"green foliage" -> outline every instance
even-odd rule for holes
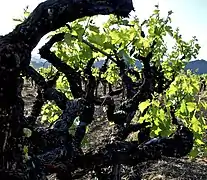
[[[199,93],[200,87],[200,76],[193,74],[188,71],[186,74],[182,73],[178,76],[177,76],[175,80],[165,94],[161,94],[157,97],[155,97],[149,104],[149,101],[143,102],[139,105],[139,110],[142,111],[148,107],[147,113],[142,117],[138,119],[139,123],[144,121],[153,122],[153,125],[151,135],[152,137],[160,135],[163,136],[167,136],[174,132],[174,128],[171,123],[170,114],[170,107],[172,106],[176,107],[176,116],[182,120],[194,133],[195,140],[194,147],[190,155],[193,157],[200,155],[207,152],[206,141],[204,138],[207,127],[205,115],[205,111],[207,110],[206,93]],[[167,108],[167,114],[165,111]]]
[[[99,60],[108,58],[106,54],[113,54],[116,49],[118,56],[124,59],[128,66],[134,66],[139,53],[144,57],[151,51],[150,46],[155,39],[156,44],[153,50],[153,61],[157,66],[162,65],[163,72],[167,78],[172,79],[172,75],[176,74],[177,76],[175,80],[166,92],[161,94],[155,94],[152,101],[141,102],[137,111],[143,112],[147,108],[147,112],[143,117],[137,116],[137,121],[141,122],[146,121],[153,122],[151,136],[168,136],[176,129],[172,126],[169,111],[170,106],[176,106],[176,115],[184,121],[186,125],[193,130],[195,137],[195,143],[194,148],[191,153],[191,157],[195,157],[198,153],[207,151],[207,148],[204,143],[203,136],[206,129],[206,121],[203,114],[207,107],[206,101],[204,100],[206,96],[199,93],[199,76],[183,71],[184,66],[188,61],[197,56],[200,47],[195,36],[188,41],[184,41],[178,29],[172,29],[171,22],[172,11],[169,11],[165,18],[161,17],[159,8],[157,5],[151,16],[143,22],[140,22],[139,17],[119,19],[112,15],[108,16],[108,20],[101,25],[97,25],[98,17],[89,18],[87,17],[80,19],[68,24],[68,26],[61,28],[55,32],[51,33],[49,37],[58,32],[66,32],[64,41],[56,43],[52,49],[59,58],[72,67],[78,70],[82,70],[90,58],[95,58]],[[48,120],[51,122],[57,119],[61,111],[52,103],[47,103],[42,110],[42,120]],[[118,69],[114,63],[110,61],[109,68],[103,76],[108,82],[115,83],[119,80]],[[69,85],[64,77],[60,77],[57,82],[57,88],[62,92],[66,93],[67,97],[72,98]],[[49,69],[41,69],[41,74],[45,76],[50,72]],[[165,40],[171,39],[173,43],[170,48]],[[93,72],[96,77],[98,76],[98,69],[93,68]],[[145,37],[142,35],[145,31]]]
[[[58,118],[61,113],[61,111],[57,105],[53,102],[47,102],[43,107],[41,113],[41,121],[44,123],[51,123],[58,119]],[[47,67],[49,68],[40,68],[39,71],[41,75],[47,79],[52,76],[55,72],[55,69],[51,67]],[[58,79],[56,87],[60,87],[61,90],[67,94],[66,90],[68,89],[69,85],[63,81],[60,82],[62,83],[58,83],[61,80],[59,80],[61,77]]]

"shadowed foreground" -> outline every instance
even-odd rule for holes
[[[125,174],[126,179],[130,179],[129,174],[133,179],[139,175],[141,179],[152,180],[169,180],[173,179],[186,180],[207,180],[207,160],[203,159],[199,159],[191,160],[184,158],[180,159],[167,157],[157,161],[151,161],[142,163],[135,167],[134,167],[136,174],[130,173],[133,168],[124,166],[121,173]],[[87,133],[89,144],[89,148],[95,147],[101,144],[108,135],[112,128],[109,124],[107,120],[99,120],[95,121],[90,125],[90,130],[88,134]],[[29,114],[32,108],[32,104],[35,100],[35,91],[31,84],[27,82],[24,87],[22,94],[25,102],[25,112]],[[82,180],[91,179],[93,175],[89,174],[81,178]],[[56,178],[54,174],[49,176],[49,180],[55,180]],[[103,113],[100,109],[99,116]],[[84,150],[87,151],[88,147]]]

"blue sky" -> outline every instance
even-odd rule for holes
[[[184,39],[187,40],[194,36],[198,38],[201,49],[198,58],[207,60],[207,34],[206,36],[207,30],[207,0],[141,0],[133,0],[136,11],[136,15],[142,20],[148,18],[151,14],[154,8],[154,5],[159,3],[161,14],[166,15],[169,10],[172,10],[174,13],[172,17],[172,21],[173,21],[172,25],[174,28],[179,27]],[[15,23],[12,20],[12,18],[17,18],[21,16],[26,5],[29,5],[29,9],[32,10],[43,0],[7,0],[0,4],[0,24],[1,22],[0,33],[3,35],[11,31],[15,27]],[[34,54],[38,53],[34,50]]]

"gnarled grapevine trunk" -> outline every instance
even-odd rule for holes
[[[110,89],[106,96],[102,97],[95,95],[95,91],[101,79],[97,80],[92,73],[92,66],[95,60],[93,57],[89,60],[82,74],[62,61],[50,49],[53,44],[63,39],[64,33],[54,35],[40,50],[40,55],[51,63],[57,70],[65,75],[69,84],[74,99],[70,100],[62,93],[56,90],[53,86],[58,77],[54,77],[51,81],[46,81],[36,70],[29,66],[32,51],[43,36],[47,33],[57,29],[72,21],[85,16],[91,16],[99,14],[107,15],[112,13],[118,16],[125,17],[133,10],[132,0],[47,0],[39,5],[22,24],[18,25],[12,32],[7,35],[0,37],[0,139],[0,179],[26,179],[35,180],[46,179],[46,176],[55,172],[60,180],[72,179],[75,175],[75,171],[79,169],[83,175],[92,170],[96,171],[96,177],[102,177],[101,169],[109,166],[113,166],[115,176],[119,178],[120,168],[120,164],[129,165],[134,165],[150,159],[158,159],[164,156],[182,157],[189,153],[193,145],[193,133],[176,119],[172,110],[172,123],[178,127],[173,136],[165,138],[157,138],[150,140],[149,134],[148,123],[136,124],[131,124],[139,103],[151,99],[153,92],[161,93],[168,88],[170,83],[158,69],[150,63],[152,56],[152,51],[145,57],[139,57],[144,65],[142,72],[142,78],[135,71],[127,69],[125,62],[117,57],[113,57],[97,48],[85,40],[81,40],[94,51],[98,51],[106,56],[116,64],[119,70],[123,87],[114,90],[110,84]],[[94,117],[95,106],[107,106],[107,119],[115,123],[115,127],[114,140],[103,147],[84,154],[81,148],[81,142],[85,135],[87,126],[93,121]],[[31,115],[27,117],[24,116],[24,105],[21,95],[23,80],[22,76],[30,76],[38,87],[38,95],[34,104]],[[43,105],[46,100],[54,101],[58,107],[62,110],[62,113],[52,127],[47,128],[36,125],[36,121]],[[116,110],[113,96],[122,93],[126,88],[127,99],[122,102]],[[129,134],[138,131],[144,132],[143,136],[139,138],[139,141],[127,142],[125,140]],[[80,121],[74,135],[69,134],[68,130],[78,116]],[[139,82],[134,83],[128,74],[135,75]],[[85,88],[82,88],[82,75],[86,79]],[[107,68],[107,63],[105,63],[100,74],[105,72]],[[151,48],[153,49],[156,42],[154,42]]]
[[[0,131],[1,135],[0,140],[0,169],[5,169],[0,172],[0,178],[5,179],[13,177],[20,177],[20,179],[27,176],[20,173],[14,173],[19,169],[20,172],[26,168],[22,158],[24,145],[28,145],[23,135],[23,128],[26,128],[30,122],[23,116],[24,106],[21,96],[21,92],[23,84],[22,77],[19,75],[24,72],[29,65],[31,58],[31,52],[44,35],[49,32],[57,29],[69,22],[85,16],[91,16],[99,14],[104,14],[106,15],[112,13],[122,16],[127,16],[133,8],[131,0],[123,0],[119,1],[107,0],[98,1],[88,0],[47,0],[39,5],[23,23],[19,25],[10,33],[0,38],[0,124],[1,122]],[[65,104],[63,100],[61,104]]]

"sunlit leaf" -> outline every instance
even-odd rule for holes
[[[189,112],[192,112],[196,109],[197,105],[196,103],[192,102],[187,102],[186,105],[188,106],[186,106]]]
[[[139,104],[139,110],[142,112],[151,104],[149,100],[146,101]]]

